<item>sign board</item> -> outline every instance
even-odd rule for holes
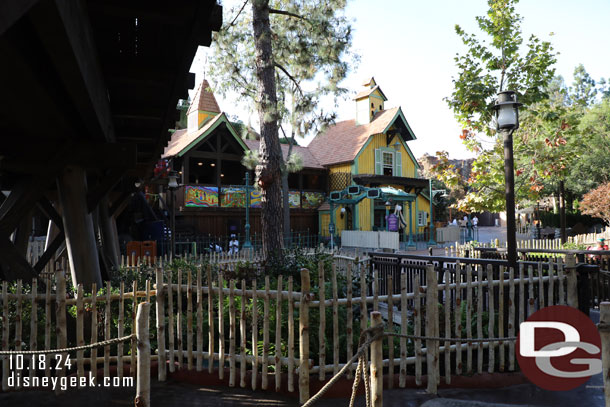
[[[347,190],[349,195],[356,195],[360,194],[361,190],[361,187],[359,186],[349,186]]]
[[[367,198],[372,199],[380,198],[381,192],[379,189],[369,189],[367,192]]]
[[[342,191],[334,191],[330,193],[330,198],[328,198],[332,201],[340,200],[341,199]]]

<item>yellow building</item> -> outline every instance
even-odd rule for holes
[[[335,210],[336,227],[337,235],[343,230],[385,230],[387,226],[386,217],[387,211],[394,212],[397,204],[401,206],[406,225],[404,229],[405,238],[411,234],[411,239],[424,239],[424,232],[428,231],[430,206],[428,197],[421,192],[429,187],[429,180],[418,177],[419,166],[407,143],[416,138],[400,107],[385,109],[383,104],[388,100],[372,77],[364,84],[365,89],[354,97],[356,112],[355,119],[338,122],[314,138],[307,148],[321,164],[329,170],[328,184],[330,192],[342,190],[352,185],[359,185],[370,188],[381,187],[391,187],[404,192],[388,199],[390,203],[387,207],[385,199],[364,199],[356,204],[346,204],[337,206]],[[322,235],[329,236],[330,206],[327,202],[319,208],[319,230]]]

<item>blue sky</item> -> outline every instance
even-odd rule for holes
[[[458,158],[472,156],[459,141],[460,128],[443,99],[452,93],[452,77],[457,73],[453,57],[464,49],[453,28],[457,23],[468,32],[478,32],[475,16],[484,15],[488,9],[486,0],[448,0],[426,1],[384,0],[350,0],[345,14],[353,20],[354,29],[353,48],[362,57],[358,68],[349,74],[343,85],[357,93],[364,79],[374,76],[388,98],[385,107],[401,106],[417,138],[409,144],[417,158],[425,153],[433,154],[440,149],[449,151],[451,157]],[[524,40],[532,33],[545,40],[550,40],[558,54],[556,70],[571,85],[574,67],[581,63],[595,80],[610,76],[610,1],[606,0],[521,0],[516,7],[523,20],[522,27]],[[242,121],[248,122],[248,111],[238,108],[230,112],[228,106],[236,106],[231,97],[224,99],[217,96],[220,106],[229,114],[239,116]],[[338,110],[339,120],[353,119],[356,106],[350,98],[341,102]],[[197,84],[201,79],[207,49],[201,47],[190,70],[197,74]],[[234,4],[242,4],[241,0],[224,0],[223,4],[225,12],[225,22],[234,16],[228,12]],[[300,143],[307,144],[308,138]]]

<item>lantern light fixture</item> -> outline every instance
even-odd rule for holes
[[[496,127],[497,130],[501,130],[505,129],[510,130],[514,130],[519,128],[519,106],[523,105],[517,101],[517,94],[513,91],[503,91],[498,93],[498,97],[494,106],[495,111]]]

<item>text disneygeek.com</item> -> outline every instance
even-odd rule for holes
[[[38,377],[36,371],[44,371],[47,363],[52,370],[66,370],[70,369],[70,362],[68,357],[62,360],[61,355],[55,355],[55,357],[45,357],[45,355],[36,355],[30,359],[19,354],[9,356],[9,367],[10,373],[6,379],[9,388],[50,388],[52,391],[58,389],[64,391],[69,388],[86,387],[134,387],[134,377],[108,377],[96,378],[92,372],[87,372],[86,376],[79,377],[75,376],[61,377],[52,376]],[[35,371],[33,375],[28,374],[30,369]]]

